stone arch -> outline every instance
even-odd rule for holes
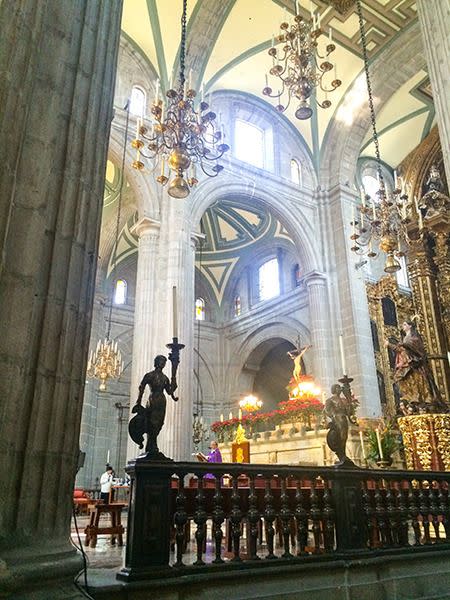
[[[264,343],[272,339],[282,339],[295,344],[299,333],[303,342],[311,344],[311,337],[309,329],[297,319],[286,317],[281,317],[276,321],[271,321],[250,332],[242,342],[236,352],[239,358],[238,367],[241,371],[250,356],[257,359],[258,355],[257,349]]]
[[[137,200],[137,205],[139,217],[147,216],[158,221],[160,211],[158,194],[156,190],[157,183],[154,180],[153,174],[135,170],[131,165],[135,158],[135,151],[131,148],[130,141],[133,135],[131,125],[130,126],[125,157],[125,177],[132,189]],[[122,162],[126,114],[125,110],[116,110],[116,114],[111,129],[109,144],[109,157],[117,166],[121,166]]]
[[[215,178],[202,181],[191,200],[191,230],[197,230],[202,216],[209,206],[231,195],[245,199],[255,199],[263,204],[275,215],[290,234],[299,253],[299,257],[307,272],[321,269],[319,250],[313,243],[315,229],[300,206],[294,208],[290,202],[287,195],[279,190],[277,194],[264,186],[261,177],[256,181],[251,194],[244,188],[241,182],[235,180],[232,173],[227,174],[221,173],[221,186],[217,185]]]
[[[286,341],[295,346],[299,331],[303,341],[309,343],[310,333],[306,327],[296,319],[283,317],[278,320],[269,322],[250,333],[241,343],[235,354],[239,360],[229,365],[225,379],[232,382],[233,388],[229,390],[229,398],[236,400],[240,394],[250,391],[254,381],[255,374],[252,367],[259,366],[268,352],[281,342]],[[310,359],[306,358],[305,363],[310,372]]]
[[[370,65],[370,76],[375,99],[376,114],[401,85],[426,66],[421,33],[418,21],[409,26],[382,50]],[[370,116],[367,104],[363,104],[356,112],[353,123],[350,128],[336,120],[338,106],[324,136],[323,147],[323,157],[321,161],[320,182],[328,189],[338,184],[353,183],[357,166],[357,161],[362,143],[370,125]],[[341,103],[356,87],[355,81],[342,99]]]
[[[157,71],[152,63],[147,56],[143,54],[140,48],[132,45],[122,33],[120,40],[119,48],[115,94],[114,100],[115,106],[124,107],[131,91],[132,85],[137,85],[145,91],[146,95],[146,112],[149,113],[150,105],[150,99],[153,95],[158,77]]]

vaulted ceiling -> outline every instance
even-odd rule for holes
[[[267,52],[271,45],[272,35],[277,35],[280,22],[291,19],[294,8],[294,0],[188,0],[187,71],[192,69],[194,86],[197,90],[203,82],[206,93],[218,90],[234,90],[253,95],[267,102],[261,92],[264,85],[264,76],[272,64]],[[351,127],[353,111],[367,101],[357,14],[353,0],[300,0],[300,12],[307,18],[311,8],[321,14],[321,28],[326,34],[331,29],[337,48],[333,55],[337,65],[337,76],[344,82],[337,91],[329,95],[332,105],[330,109],[317,109],[310,120],[300,122],[294,115],[296,106],[291,106],[285,115],[300,132],[314,155],[319,155],[327,139],[327,131],[333,118],[340,121],[343,127]],[[168,89],[171,78],[175,79],[179,64],[180,18],[183,0],[125,0],[122,25],[123,35],[145,59],[160,79],[162,87]],[[383,160],[394,167],[421,141],[433,124],[434,112],[426,71],[420,71],[412,76],[378,112]],[[388,52],[389,46],[397,36],[408,35],[408,30],[417,19],[415,0],[362,0],[362,4],[370,59],[374,60],[384,51]],[[368,156],[374,154],[369,132],[361,150],[363,155]],[[358,85],[348,92],[356,80]]]

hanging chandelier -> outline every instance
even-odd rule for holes
[[[215,177],[223,170],[223,166],[217,162],[230,148],[224,141],[224,129],[216,125],[216,115],[204,98],[203,87],[200,102],[196,105],[195,99],[198,93],[192,88],[192,71],[191,69],[188,83],[185,78],[185,60],[187,0],[183,0],[183,9],[181,23],[180,67],[178,88],[166,90],[166,101],[159,97],[159,80],[155,98],[151,111],[153,119],[148,127],[138,120],[137,137],[132,142],[132,147],[136,149],[136,159],[132,164],[133,168],[140,170],[144,169],[145,164],[141,161],[141,157],[157,161],[156,168],[160,162],[160,173],[156,180],[163,186],[169,182],[168,194],[175,198],[184,198],[188,196],[192,187],[198,183],[196,169],[197,165],[208,177]]]
[[[263,402],[253,395],[248,395],[239,401],[239,406],[241,410],[248,412],[253,412],[261,409]]]
[[[299,12],[298,0],[296,0],[294,22],[290,24],[284,20],[280,25],[281,34],[272,38],[272,46],[268,52],[272,59],[272,66],[269,72],[275,79],[274,87],[268,86],[268,78],[266,74],[266,84],[262,92],[265,96],[277,99],[279,104],[275,108],[280,112],[286,111],[292,101],[299,101],[299,105],[295,112],[295,116],[302,121],[308,119],[312,116],[311,98],[315,99],[316,104],[322,108],[328,108],[332,105],[327,95],[335,90],[343,83],[336,77],[336,67],[327,59],[337,47],[332,41],[331,29],[322,55],[319,50],[319,39],[323,33],[320,26],[320,14],[316,15],[311,11],[310,19],[305,19]],[[324,78],[334,67],[334,78],[326,86]],[[321,89],[325,94],[325,98],[321,103],[317,97],[317,89]],[[283,44],[281,49],[277,50],[276,44]],[[287,98],[282,105],[282,97]]]
[[[360,0],[356,0],[364,62],[364,66],[368,93],[368,98],[375,151],[377,177],[379,189],[376,193],[376,198],[372,198],[361,188],[361,205],[357,206],[361,216],[357,219],[354,208],[351,224],[352,232],[350,238],[353,243],[351,250],[359,255],[365,254],[370,258],[376,258],[378,254],[375,249],[377,245],[386,255],[384,271],[388,273],[394,273],[402,268],[398,258],[403,257],[410,242],[408,234],[408,228],[417,214],[419,231],[423,228],[422,216],[416,200],[414,204],[410,199],[405,186],[401,179],[394,173],[394,189],[389,193],[383,177],[379,144],[370,76],[365,30]]]
[[[104,340],[99,340],[95,351],[91,350],[87,366],[87,376],[100,380],[99,391],[106,391],[106,383],[108,379],[118,379],[122,373],[124,367],[120,351],[117,342],[113,342],[110,337],[111,333],[113,299],[111,296],[107,320],[108,324],[106,336]],[[121,171],[121,181],[118,199],[118,206],[115,231],[115,241],[112,258],[112,272],[115,272],[117,265],[117,249],[119,237],[119,229],[121,216],[123,189],[125,174],[125,167],[126,147],[129,127],[130,101],[128,100],[126,107],[127,111],[122,158]]]
[[[102,341],[99,340],[95,351],[91,351],[88,363],[87,371],[88,377],[96,378],[100,380],[99,390],[106,391],[106,383],[108,379],[118,379],[123,371],[123,363],[120,351],[116,342],[109,339],[109,331],[107,337]]]
[[[195,451],[198,451],[199,444],[209,439],[208,428],[203,421],[203,417],[199,417],[196,413],[193,420],[193,432],[192,437],[194,445]]]

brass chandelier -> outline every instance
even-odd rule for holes
[[[137,136],[132,142],[132,147],[136,149],[136,159],[132,164],[133,168],[140,170],[144,169],[144,164],[141,160],[141,155],[148,159],[156,159],[160,164],[160,173],[156,180],[163,186],[169,182],[168,194],[175,198],[184,198],[188,196],[192,187],[197,184],[196,165],[209,177],[216,177],[224,168],[217,162],[230,147],[224,142],[224,127],[218,128],[215,123],[217,115],[212,111],[210,105],[204,99],[203,90],[201,100],[196,107],[195,99],[198,93],[191,87],[191,74],[187,83],[185,77],[186,28],[187,0],[183,0],[183,9],[181,21],[180,66],[178,89],[167,89],[165,105],[164,98],[159,98],[159,82],[157,86],[156,96],[151,111],[153,118],[149,128],[138,121]]]
[[[272,38],[272,46],[268,52],[272,59],[272,66],[269,72],[275,78],[275,87],[269,87],[266,74],[266,84],[262,92],[265,96],[277,99],[279,103],[275,108],[280,112],[286,111],[292,101],[299,101],[299,105],[295,112],[295,116],[301,120],[309,119],[313,112],[310,105],[311,97],[315,99],[316,104],[322,108],[328,108],[332,105],[327,95],[337,89],[342,83],[336,76],[336,67],[327,59],[337,47],[332,41],[331,29],[322,55],[319,50],[319,39],[323,33],[320,26],[320,17],[311,12],[311,19],[304,19],[299,12],[298,0],[295,1],[295,13],[293,25],[283,21],[280,25],[281,34]],[[325,75],[332,71],[334,66],[334,77],[327,86],[324,81]],[[321,103],[317,97],[316,89],[321,89],[325,94],[325,98]],[[277,50],[276,44],[283,44],[281,49]],[[284,96],[288,97],[283,105],[282,102]]]
[[[360,0],[356,1],[368,94],[368,101],[369,105],[376,159],[376,167],[379,189],[376,194],[377,198],[373,199],[361,189],[361,204],[358,208],[361,217],[356,217],[354,208],[351,224],[352,232],[350,238],[353,243],[351,250],[359,255],[366,254],[370,259],[378,256],[373,245],[378,244],[380,250],[386,254],[384,271],[388,273],[394,273],[402,268],[397,258],[403,257],[410,242],[408,234],[408,225],[412,222],[414,213],[418,215],[419,231],[423,225],[419,207],[410,200],[404,184],[395,174],[394,183],[394,189],[389,194],[383,177],[379,144],[372,91],[368,65],[368,56],[364,24]]]

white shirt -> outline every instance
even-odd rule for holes
[[[102,493],[109,493],[111,489],[113,478],[112,473],[104,472],[101,476],[100,480],[101,490]]]

